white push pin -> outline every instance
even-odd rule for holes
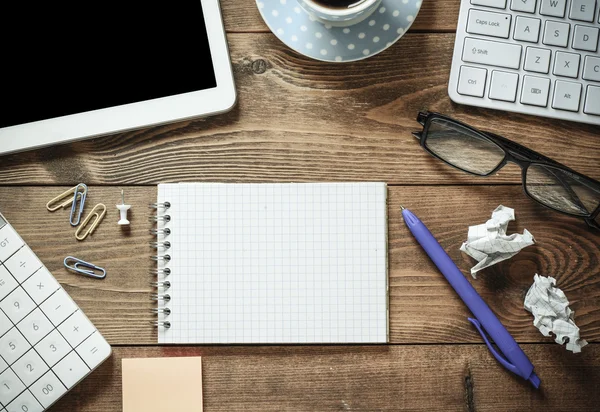
[[[129,205],[125,204],[124,199],[124,194],[123,189],[121,193],[122,197],[122,202],[120,205],[116,205],[117,209],[120,211],[120,220],[118,221],[118,225],[128,225],[131,223],[130,222],[127,218],[128,211],[131,207],[131,205]]]

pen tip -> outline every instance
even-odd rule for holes
[[[405,210],[405,207],[401,205],[400,204],[401,210]]]

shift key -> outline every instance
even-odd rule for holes
[[[462,60],[466,62],[481,64],[500,67],[514,69],[519,69],[521,60],[522,46],[520,45],[484,40],[467,37],[465,39]]]

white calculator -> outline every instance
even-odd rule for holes
[[[41,412],[47,409],[96,368],[111,355],[111,347],[52,275],[4,217],[0,213],[0,412]]]

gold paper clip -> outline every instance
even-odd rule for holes
[[[105,205],[100,203],[96,205],[82,223],[75,233],[76,239],[81,241],[91,235],[100,223],[106,214],[107,209]],[[88,224],[93,217],[97,218],[90,224],[88,228],[83,235],[80,234],[83,230]],[[101,212],[99,211],[101,208]]]
[[[76,186],[68,190],[49,201],[46,206],[49,211],[53,212],[61,208],[65,208],[71,205],[70,222],[72,226],[78,226],[84,208],[88,190],[87,185],[81,183]],[[79,203],[79,210],[77,213],[77,203]],[[69,199],[62,201],[69,196]]]
[[[74,198],[75,190],[77,189],[77,185],[54,198],[48,202],[46,206],[49,211],[53,212],[61,208],[65,208],[73,202]],[[62,203],[59,202],[68,197],[70,198]]]

